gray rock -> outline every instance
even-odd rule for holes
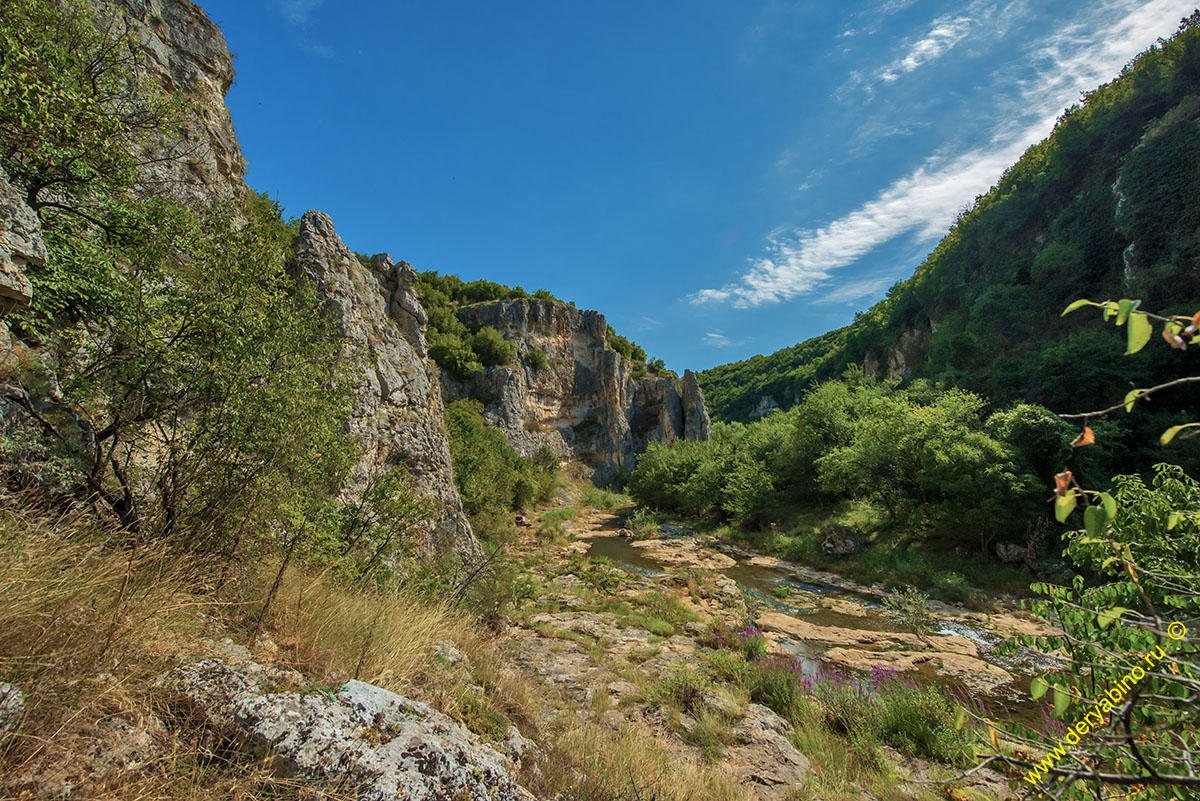
[[[395,264],[385,255],[376,256],[369,267],[362,265],[336,233],[331,219],[324,213],[309,210],[302,218],[289,269],[296,278],[310,281],[324,301],[327,312],[346,341],[345,357],[355,360],[358,381],[355,402],[347,428],[364,450],[343,493],[351,496],[360,492],[376,477],[398,465],[405,467],[419,489],[431,496],[439,508],[438,516],[423,523],[427,549],[433,553],[455,552],[469,561],[481,553],[462,510],[461,500],[454,483],[435,368],[427,359],[424,335],[425,315],[417,300],[415,271],[406,263]]]
[[[768,708],[755,704],[748,704],[745,715],[736,726],[737,743],[726,749],[723,763],[726,770],[735,776],[743,786],[752,790],[757,798],[767,801],[782,801],[807,784],[812,770],[808,759],[794,748],[789,738],[791,725]]]
[[[435,659],[448,667],[453,667],[460,664],[465,668],[469,668],[470,664],[470,660],[468,656],[457,649],[453,641],[447,639],[433,646],[431,650]]]
[[[294,675],[253,663],[210,659],[174,671],[161,681],[223,733],[240,735],[248,745],[272,755],[274,770],[285,775],[322,779],[341,786],[356,787],[359,801],[381,801],[400,797],[420,801],[460,798],[475,801],[533,801],[534,797],[514,780],[512,762],[449,718],[426,705],[364,682],[350,680],[335,694],[274,691],[275,686],[293,684]]]
[[[5,172],[0,169],[0,314],[29,305],[32,298],[32,287],[24,271],[28,265],[45,265],[47,254],[37,213],[25,202],[24,195],[19,188],[10,183]]]
[[[1002,542],[995,545],[995,552],[999,560],[1004,563],[1015,564],[1024,563],[1028,550],[1024,547],[1013,543]]]
[[[506,300],[471,305],[459,310],[459,319],[470,327],[492,326],[517,346],[519,358],[513,365],[489,368],[463,381],[443,373],[442,388],[447,401],[468,397],[488,399],[484,412],[488,422],[502,430],[517,451],[528,458],[545,446],[561,459],[577,459],[591,465],[595,482],[604,483],[621,471],[632,469],[634,457],[652,441],[707,440],[711,425],[697,378],[689,371],[681,378],[649,376],[634,380],[634,364],[607,347],[607,323],[603,315],[550,301]],[[534,370],[527,357],[535,348],[545,354],[549,363],[544,369]]]
[[[203,209],[218,204],[233,204],[245,191],[244,177],[245,163],[224,98],[234,79],[233,61],[220,29],[191,0],[91,0],[102,21],[116,10],[141,48],[141,71],[168,92],[185,97],[192,109],[169,141],[145,148],[141,188]]]
[[[0,682],[0,734],[4,734],[17,729],[22,721],[24,710],[24,696],[20,689],[8,683]]]
[[[848,527],[837,524],[830,524],[823,527],[820,532],[822,537],[821,547],[824,552],[831,555],[847,555],[861,552],[865,547],[862,542],[852,537],[852,531]]]

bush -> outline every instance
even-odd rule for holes
[[[474,524],[480,527],[485,534],[503,529],[511,512],[524,508],[535,500],[544,500],[551,497],[557,484],[557,469],[545,466],[545,459],[527,460],[519,456],[501,432],[488,426],[482,415],[482,406],[476,401],[459,400],[445,406],[445,417],[455,481],[463,501],[464,510]]]
[[[527,362],[532,369],[536,372],[546,369],[549,364],[549,360],[547,354],[539,348],[531,348],[527,356]]]
[[[506,340],[498,330],[490,326],[484,326],[470,336],[470,346],[479,362],[486,367],[507,365],[515,358],[516,352],[515,344]]]
[[[649,694],[651,700],[658,702],[666,701],[674,704],[684,711],[695,713],[704,707],[704,697],[711,689],[711,681],[700,671],[693,667],[677,663],[667,670],[651,690]]]

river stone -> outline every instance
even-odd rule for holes
[[[466,801],[533,801],[534,797],[512,779],[513,763],[451,719],[428,706],[358,680],[347,681],[335,695],[327,692],[272,691],[278,686],[304,686],[304,679],[291,671],[282,671],[247,661],[232,662],[222,659],[207,659],[176,670],[159,680],[219,731],[235,734],[272,758],[274,770],[285,775],[319,779],[357,788],[358,801],[404,798],[413,801],[439,801],[450,798]]]

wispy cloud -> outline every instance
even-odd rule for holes
[[[287,21],[296,24],[302,24],[308,22],[312,11],[322,4],[325,0],[278,0],[279,7]]]
[[[744,344],[744,340],[738,339],[737,340],[731,339],[724,334],[722,330],[718,329],[704,334],[704,343],[712,347],[723,348],[735,347]]]
[[[885,276],[877,276],[847,283],[841,285],[819,298],[817,302],[830,304],[847,303],[853,303],[864,298],[875,298],[897,281],[895,277]]]
[[[977,195],[987,190],[1024,151],[1049,133],[1062,109],[1078,99],[1080,90],[1089,89],[1114,76],[1126,62],[1160,36],[1172,32],[1172,22],[1190,13],[1192,3],[1179,0],[1121,1],[1089,7],[1091,16],[1063,28],[1029,49],[1029,62],[1040,65],[1038,77],[1020,86],[1010,115],[1002,115],[987,144],[958,154],[933,154],[915,171],[893,182],[873,199],[823,227],[771,235],[763,256],[752,261],[740,280],[716,289],[703,289],[690,296],[692,303],[732,302],[735,307],[749,307],[786,300],[812,292],[829,281],[834,272],[898,236],[910,233],[929,241],[943,233],[959,211]]]
[[[935,20],[929,32],[911,46],[906,55],[884,68],[878,75],[881,79],[888,82],[896,80],[904,73],[912,72],[927,62],[937,59],[968,35],[973,24],[972,18],[964,16],[945,16]]]

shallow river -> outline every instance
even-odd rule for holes
[[[735,558],[737,564],[720,571],[735,581],[746,595],[763,606],[820,626],[833,626],[864,631],[901,632],[906,630],[903,624],[883,611],[880,597],[872,593],[852,591],[808,578],[799,578],[787,570],[747,564]],[[954,679],[939,675],[932,669],[907,674],[920,681],[936,683],[953,689],[965,697],[984,701],[989,715],[1041,728],[1043,716],[1040,706],[1031,701],[1028,692],[1030,678],[1053,666],[1053,662],[1042,654],[1022,647],[1002,647],[1005,638],[965,622],[940,619],[937,634],[956,635],[970,640],[978,647],[980,658],[1011,673],[1015,679],[984,694],[968,690]],[[616,564],[648,576],[664,576],[669,570],[632,545],[629,539],[607,536],[593,539],[587,554],[592,557],[604,557]],[[817,643],[784,639],[779,644],[796,655],[807,675],[816,675],[827,646]],[[858,615],[826,608],[820,602],[822,598],[848,600],[857,605],[844,607],[861,611]],[[783,585],[799,591],[786,601],[775,596],[776,588]]]

